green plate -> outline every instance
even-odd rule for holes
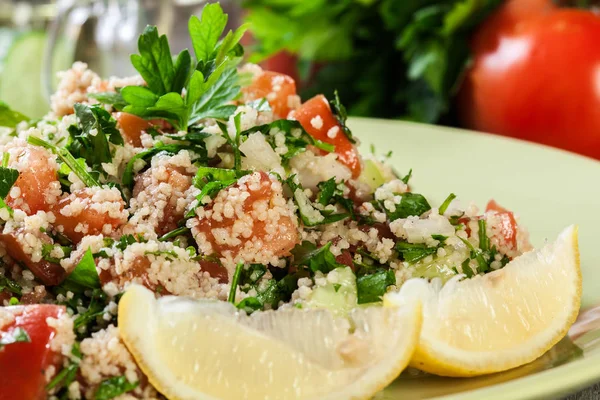
[[[571,224],[579,225],[581,261],[583,276],[583,309],[590,309],[600,304],[600,252],[598,248],[598,236],[600,224],[600,162],[548,147],[492,135],[412,123],[371,119],[353,118],[349,124],[355,135],[361,139],[362,150],[368,152],[370,144],[374,145],[376,154],[384,154],[392,150],[391,162],[399,173],[405,174],[412,167],[411,187],[440,204],[451,191],[465,202],[473,200],[482,208],[492,198],[519,215],[521,223],[528,228],[533,244],[538,247],[555,238],[563,228]],[[594,316],[594,310],[581,314],[577,324],[579,331],[571,330],[571,334],[541,358],[528,365],[506,372],[482,377],[465,379],[443,378],[423,374],[405,373],[384,391],[377,395],[375,399],[454,399],[459,400],[478,399],[549,399],[561,397],[600,380],[600,307]]]

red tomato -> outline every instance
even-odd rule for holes
[[[31,272],[46,285],[51,286],[60,284],[66,277],[66,272],[64,268],[58,264],[52,263],[45,260],[34,262],[31,255],[24,252],[23,247],[22,231],[12,232],[13,233],[0,234],[0,241],[4,246],[9,256],[15,261],[24,263]],[[46,235],[40,233],[40,239],[47,243],[51,243],[50,238]]]
[[[55,330],[47,325],[46,318],[50,317],[57,318],[66,312],[65,307],[52,305],[30,305],[24,306],[5,307],[5,309],[14,313],[16,317],[14,322],[0,329],[0,336],[10,335],[17,328],[23,328],[27,333],[31,341],[11,344],[6,346],[0,352],[0,400],[30,400],[43,399],[47,397],[45,392],[46,380],[44,374],[46,369],[52,365],[59,369],[61,356],[51,351],[48,345],[55,334]]]
[[[265,70],[277,72],[284,74],[292,78],[295,82],[299,81],[297,65],[298,60],[297,56],[285,51],[281,51],[270,57],[264,61],[260,64]]]
[[[290,96],[296,96],[296,87],[294,79],[287,75],[270,71],[264,71],[255,77],[252,83],[248,86],[242,89],[245,96],[246,100],[254,100],[262,98],[266,98],[273,111],[274,114],[280,118],[286,118],[292,109],[290,101]]]
[[[466,77],[459,100],[463,120],[466,126],[474,129],[516,137],[570,150],[593,157],[600,158],[600,45],[600,16],[581,10],[556,9],[540,13],[536,16],[505,13],[499,15],[491,27],[483,26],[482,31],[475,35],[473,43],[474,62]],[[517,22],[513,23],[510,18],[503,20],[503,15],[512,16]]]
[[[130,144],[136,147],[142,147],[141,138],[141,134],[152,126],[151,122],[143,119],[142,118],[132,114],[123,112],[119,112],[116,116],[116,119],[122,131],[125,141]]]
[[[114,229],[128,221],[124,218],[114,218],[105,212],[101,212],[96,208],[97,204],[93,200],[93,193],[85,189],[80,189],[72,193],[55,204],[52,209],[56,219],[54,226],[62,226],[62,233],[75,243],[79,243],[85,235],[97,235],[103,232],[103,228],[107,224],[111,225]],[[60,211],[75,201],[84,205],[81,212],[71,215],[65,215]],[[125,206],[125,202],[119,197],[118,201],[121,212]],[[79,228],[81,224],[87,226],[87,233],[83,234]]]
[[[293,114],[293,118],[295,118],[312,137],[335,146],[335,153],[338,154],[338,159],[352,171],[352,175],[355,179],[360,175],[362,167],[357,148],[348,138],[341,129],[340,125],[334,116],[327,100],[324,95],[318,95],[303,103]],[[328,135],[329,131],[337,127],[337,132],[333,138]]]
[[[510,244],[514,248],[516,248],[517,232],[517,225],[516,220],[513,213],[504,208],[497,203],[493,200],[490,200],[486,207],[486,212],[490,211],[494,211],[501,220],[501,231],[506,243]]]
[[[19,176],[13,186],[20,189],[21,195],[18,200],[12,198],[10,195],[6,197],[6,203],[13,208],[24,209],[23,203],[19,204],[20,199],[30,208],[28,214],[31,215],[41,210],[47,211],[49,207],[45,199],[45,194],[57,180],[57,171],[55,165],[49,164],[49,158],[53,157],[47,150],[39,147],[29,146],[14,148],[7,150],[10,155],[9,162],[9,167],[15,168],[19,169]],[[26,168],[18,167],[23,165],[27,166]]]
[[[279,231],[276,236],[268,231],[268,220],[253,219],[251,235],[242,235],[238,237],[240,241],[236,246],[225,242],[215,233],[221,230],[233,232],[238,225],[238,219],[235,215],[231,217],[223,217],[219,220],[204,218],[197,218],[196,229],[205,236],[205,240],[210,242],[215,253],[222,256],[226,251],[231,253],[234,259],[242,248],[251,240],[258,239],[262,241],[262,248],[278,257],[289,256],[290,252],[299,241],[296,226],[289,216],[281,215],[277,223]],[[272,179],[264,172],[254,172],[260,174],[260,183],[258,187],[248,186],[249,195],[243,202],[243,212],[251,215],[256,201],[268,201],[269,207],[276,194],[272,188]],[[229,195],[229,190],[240,186],[239,182],[220,192]],[[203,208],[206,210],[212,210],[214,203],[210,203]],[[205,264],[201,267],[210,268],[208,272],[212,274],[212,267]],[[222,279],[219,274],[217,278]]]

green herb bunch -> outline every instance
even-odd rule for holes
[[[283,50],[298,55],[298,70],[303,88],[302,98],[319,93],[332,94],[336,88],[346,103],[350,114],[364,116],[407,119],[425,122],[447,121],[450,108],[450,99],[454,96],[470,57],[468,44],[470,35],[482,20],[501,4],[502,0],[348,0],[332,2],[325,0],[245,0],[243,4],[249,11],[247,18],[252,34],[256,41],[250,61],[261,61]]]

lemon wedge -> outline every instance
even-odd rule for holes
[[[170,399],[356,399],[369,398],[396,378],[407,365],[418,342],[421,323],[421,305],[416,303],[401,307],[372,307],[355,309],[345,318],[335,317],[330,311],[314,309],[307,310],[297,309],[261,312],[248,316],[239,312],[233,305],[223,302],[195,300],[179,297],[164,297],[157,300],[152,292],[141,286],[132,285],[120,300],[118,323],[122,339],[151,383]]]
[[[469,279],[452,279],[442,286],[439,280],[428,281],[419,279],[408,280],[398,292],[390,293],[384,297],[384,304],[395,305],[421,300],[423,307],[423,325],[419,345],[409,365],[424,371],[443,376],[464,377],[486,374],[505,370],[525,364],[540,357],[564,336],[577,317],[581,299],[581,276],[576,227],[572,226],[565,229],[554,242],[537,251],[532,251],[514,259],[502,269]]]

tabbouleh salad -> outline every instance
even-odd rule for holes
[[[51,112],[36,122],[0,103],[2,165],[0,169],[0,302],[0,365],[14,365],[20,374],[0,376],[2,391],[12,399],[105,399],[162,398],[144,376],[118,335],[117,306],[120,296],[132,282],[146,286],[160,296],[171,295],[219,299],[249,313],[272,309],[326,307],[340,313],[359,304],[379,302],[383,294],[413,277],[448,279],[460,273],[469,277],[500,269],[511,259],[530,249],[527,234],[514,215],[491,200],[484,212],[459,202],[452,193],[440,205],[411,190],[411,170],[398,174],[382,158],[358,153],[359,139],[352,134],[343,104],[335,93],[301,101],[292,78],[249,64],[243,65],[242,28],[221,37],[227,18],[217,3],[205,7],[202,20],[192,16],[189,24],[194,54],[186,50],[172,58],[166,37],[158,34],[156,27],[147,27],[139,39],[139,52],[130,58],[139,76],[104,80],[79,61],[63,74],[51,102]]]

